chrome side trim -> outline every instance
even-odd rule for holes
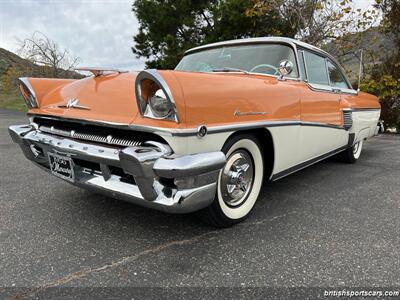
[[[49,119],[60,120],[80,123],[85,124],[104,125],[124,129],[128,129],[157,134],[161,136],[165,135],[169,136],[178,137],[196,136],[198,132],[198,127],[194,128],[177,129],[138,125],[134,124],[126,125],[128,124],[118,125],[114,123],[103,122],[94,120],[73,119],[58,117],[41,115],[29,114],[30,116],[43,117]],[[345,129],[339,125],[314,122],[307,122],[298,120],[278,121],[268,120],[270,121],[243,122],[226,125],[211,126],[207,128],[207,134],[226,132],[240,130],[245,130],[266,127],[295,126],[311,126],[326,127],[338,129]]]
[[[340,152],[348,148],[348,144],[339,148],[329,152],[322,155],[309,160],[294,166],[287,169],[278,173],[274,174],[271,178],[272,182],[282,178],[294,173],[307,167],[314,164],[319,162]]]
[[[307,80],[306,82],[305,82],[307,85],[312,91],[321,92],[338,93],[354,95],[357,95],[358,93],[356,90],[334,87],[326,85],[317,84],[309,83]]]
[[[294,126],[309,126],[326,127],[338,129],[343,129],[343,127],[339,125],[331,124],[326,124],[314,122],[308,122],[298,120],[294,121],[266,121],[246,123],[242,123],[229,125],[217,126],[212,126],[208,128],[209,134],[216,133],[231,131],[240,130],[246,130],[265,127],[271,127]]]
[[[343,111],[350,111],[354,112],[365,111],[381,111],[381,108],[343,108]]]

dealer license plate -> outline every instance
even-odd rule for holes
[[[48,155],[51,173],[55,175],[56,176],[69,181],[74,182],[75,176],[74,177],[73,163],[71,158],[69,157],[49,152]]]

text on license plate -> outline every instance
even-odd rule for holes
[[[75,178],[74,176],[73,163],[71,158],[66,156],[64,156],[57,154],[48,152],[48,155],[51,173],[60,178],[73,182]]]

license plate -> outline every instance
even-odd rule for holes
[[[56,176],[69,181],[74,182],[75,176],[74,177],[73,163],[71,158],[69,157],[49,152],[48,155],[51,173],[55,175]]]

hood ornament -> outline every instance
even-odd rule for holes
[[[62,105],[60,105],[57,107],[64,108],[72,108],[81,109],[90,110],[90,108],[86,106],[79,105],[79,99],[77,98],[69,98],[66,103]]]

